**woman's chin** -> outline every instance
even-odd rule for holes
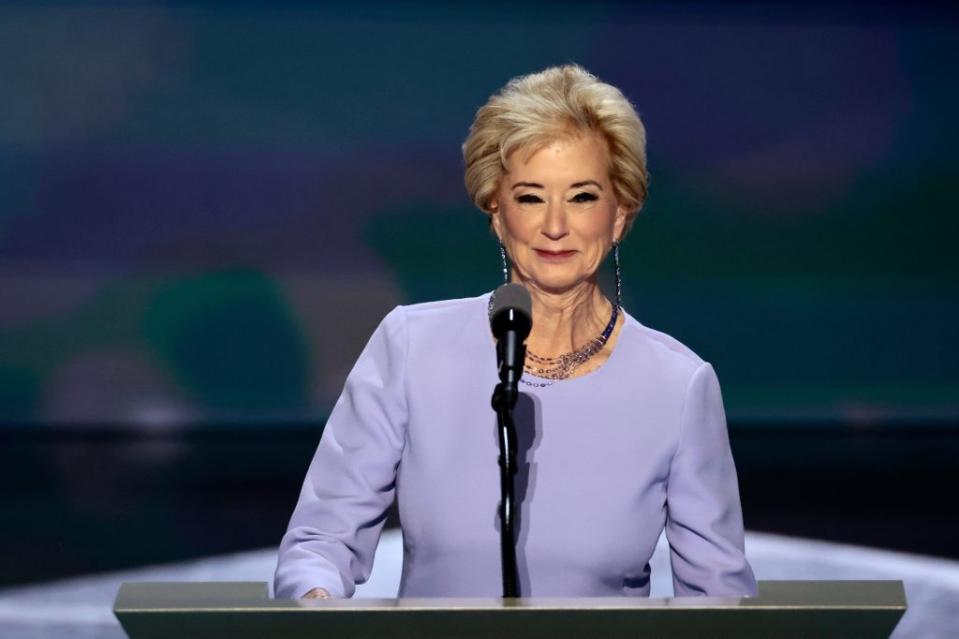
[[[530,282],[534,287],[547,293],[556,294],[564,293],[574,289],[583,284],[585,280],[583,278],[561,277],[537,277],[533,276]]]

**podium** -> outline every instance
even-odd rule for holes
[[[512,637],[519,639],[689,638],[718,637],[757,638],[888,638],[907,608],[902,581],[760,581],[757,597],[683,597],[652,599],[636,597],[568,598],[433,598],[309,600],[269,599],[266,582],[132,582],[121,585],[113,610],[130,639],[179,637],[243,639],[257,637],[285,638],[386,639],[496,639]]]

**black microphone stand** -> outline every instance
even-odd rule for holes
[[[514,477],[517,471],[516,454],[516,433],[512,413],[518,398],[518,387],[519,376],[504,367],[504,350],[515,349],[518,357],[512,361],[525,361],[525,344],[516,338],[515,333],[508,333],[497,345],[497,353],[499,357],[501,382],[495,386],[491,403],[497,415],[500,452],[499,460],[501,484],[501,497],[500,508],[503,597],[520,597],[519,591],[514,530]]]

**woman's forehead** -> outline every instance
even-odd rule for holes
[[[517,179],[521,176],[540,176],[544,179],[550,178],[557,179],[580,176],[584,179],[598,180],[602,178],[608,178],[609,168],[609,152],[605,141],[598,135],[587,133],[576,136],[554,139],[518,149],[508,156],[504,174]]]

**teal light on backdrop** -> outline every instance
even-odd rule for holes
[[[822,5],[597,5],[584,12],[566,5],[456,10],[431,3],[319,9],[303,3],[79,5],[0,6],[0,233],[0,424],[54,425],[83,423],[146,426],[321,419],[336,399],[348,370],[379,320],[396,304],[481,294],[500,283],[499,256],[485,219],[466,198],[459,149],[476,109],[512,76],[573,60],[622,89],[641,113],[649,131],[650,199],[623,248],[626,309],[643,323],[677,337],[715,365],[731,419],[862,422],[959,418],[959,218],[955,214],[959,97],[959,23],[952,12],[894,5],[860,16],[847,4],[832,13]]]

